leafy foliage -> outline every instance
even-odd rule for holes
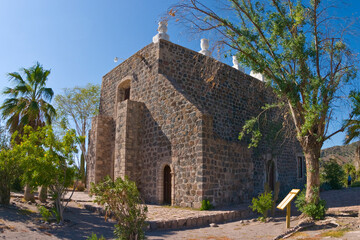
[[[348,125],[346,132],[345,144],[351,143],[350,142],[354,139],[358,139],[360,136],[360,92],[353,91],[349,94],[352,105],[352,111],[350,115],[354,117],[346,120],[346,125]]]
[[[332,113],[340,98],[341,90],[343,86],[356,78],[357,71],[356,64],[357,57],[348,46],[346,40],[351,31],[346,30],[348,26],[338,18],[330,18],[326,1],[312,0],[291,0],[287,1],[273,0],[253,1],[239,0],[220,1],[184,0],[170,10],[169,15],[190,26],[194,30],[211,33],[225,49],[229,55],[235,55],[239,63],[264,76],[266,80],[266,85],[271,87],[278,98],[273,100],[279,105],[285,106],[288,113],[284,115],[284,120],[289,115],[293,123],[295,133],[303,149],[307,164],[311,170],[307,174],[308,187],[306,195],[307,201],[311,202],[313,198],[320,199],[318,193],[314,192],[312,187],[319,187],[320,183],[319,174],[319,164],[320,152],[324,142],[339,132],[344,131],[346,125],[332,132],[327,131],[332,118]],[[257,145],[261,133],[255,117],[247,122],[243,129],[243,134],[250,134],[253,141],[251,145]]]
[[[295,201],[296,206],[301,212],[315,220],[325,219],[326,205],[326,201],[324,200],[319,199],[318,203],[310,202],[312,203],[307,203],[306,201],[305,192],[305,188],[297,197]],[[317,191],[319,190],[314,190]]]
[[[342,166],[342,167],[347,177],[349,174],[354,181],[356,178],[356,170],[355,166],[350,163],[347,163]]]
[[[11,187],[18,179],[22,171],[19,169],[19,163],[17,160],[16,156],[11,153],[10,146],[10,138],[6,129],[1,123],[0,126],[0,181],[0,204],[9,204],[10,198],[10,191]]]
[[[46,207],[42,206],[38,206],[38,208],[39,212],[42,217],[43,220],[47,222],[49,222],[49,220],[52,216],[52,214]]]
[[[57,139],[53,132],[52,128],[49,126],[44,127],[34,130],[29,126],[25,126],[24,129],[23,135],[18,136],[16,131],[13,135],[11,154],[19,165],[19,167],[23,172],[22,177],[23,181],[28,183],[30,186],[35,187],[43,185],[48,186],[55,201],[55,210],[58,217],[58,221],[63,221],[64,201],[63,199],[68,187],[72,184],[74,178],[77,172],[77,168],[74,164],[73,157],[77,150],[76,145],[76,137],[74,131],[68,131],[62,139]],[[15,139],[20,139],[20,144],[16,143]]]
[[[0,204],[9,204],[10,198],[10,192],[11,184],[13,184],[17,178],[21,175],[20,163],[20,159],[18,155],[18,153],[14,153],[11,149],[3,148],[0,151]]]
[[[89,84],[83,88],[79,87],[69,88],[64,89],[64,93],[61,95],[56,95],[55,98],[56,108],[60,119],[59,123],[62,128],[69,129],[69,124],[74,125],[76,132],[79,137],[78,142],[81,151],[80,168],[80,179],[85,183],[85,169],[86,146],[86,142],[85,140],[88,134],[90,127],[91,118],[97,114],[99,108],[100,96],[100,85],[95,85]]]
[[[211,204],[209,200],[204,200],[206,199],[202,200],[202,202],[200,210],[202,211],[209,210],[213,209],[213,205]]]
[[[96,234],[92,233],[92,235],[88,238],[86,239],[89,240],[105,240],[105,239],[102,235],[99,239]]]
[[[360,181],[354,181],[353,183],[352,181],[351,187],[360,187]]]
[[[135,183],[135,182],[130,181],[126,176],[125,179],[117,178],[114,183],[110,177],[106,177],[103,182],[96,185],[92,183],[90,193],[96,197],[94,202],[105,206],[106,214],[106,218],[112,214],[117,221],[115,226],[116,230],[114,232],[119,239],[126,240],[145,239],[144,230],[147,210],[147,206],[143,204],[138,190]]]
[[[321,179],[323,183],[328,183],[331,187],[333,189],[341,189],[343,186],[344,181],[346,177],[345,173],[341,166],[336,162],[336,161],[332,160],[331,161],[324,163],[323,169],[321,173]]]
[[[14,88],[7,87],[2,93],[7,96],[4,102],[0,107],[4,119],[7,119],[7,127],[9,127],[11,133],[17,131],[22,135],[24,126],[28,125],[34,128],[41,127],[47,124],[51,124],[52,120],[56,116],[56,112],[52,105],[49,103],[52,99],[54,93],[52,89],[46,87],[46,83],[51,70],[44,70],[41,64],[37,62],[36,64],[28,69],[24,68],[20,70],[23,74],[23,76],[17,72],[9,73],[10,80],[16,84]]]
[[[271,209],[273,205],[272,194],[271,192],[267,192],[269,193],[264,193],[259,195],[258,198],[253,198],[252,201],[252,205],[248,206],[254,211],[256,211],[262,215],[263,216],[259,217],[259,220],[264,221],[266,220],[268,211],[269,210]]]

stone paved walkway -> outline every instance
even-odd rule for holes
[[[252,213],[247,204],[240,205],[236,205],[229,208],[218,208],[215,210],[205,211],[201,211],[192,209],[172,207],[168,206],[148,205],[148,211],[147,218],[148,216],[149,227],[151,230],[162,229],[173,229],[195,227],[205,226],[211,223],[221,223],[235,220],[239,219],[243,219],[252,215]],[[87,203],[83,202],[78,202],[82,205],[87,209],[93,212],[97,212],[104,215],[104,211],[102,207],[90,202]]]

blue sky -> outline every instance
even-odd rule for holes
[[[158,20],[165,15],[166,11],[177,0],[134,0],[130,1],[118,0],[22,0],[0,0],[0,90],[9,85],[6,73],[16,71],[23,67],[31,67],[37,60],[47,69],[51,69],[48,86],[53,88],[56,93],[61,93],[61,89],[68,87],[84,86],[88,83],[100,84],[103,76],[118,64],[113,61],[115,56],[119,57],[120,61],[127,58],[151,42],[156,32]],[[200,38],[209,36],[202,35],[196,38],[189,36],[185,30],[169,23],[169,30],[170,40],[175,43],[197,51],[200,50]],[[346,9],[340,9],[345,15],[360,14],[360,0],[348,0],[353,5]],[[326,143],[325,147],[341,144],[344,136],[340,134],[332,140]],[[354,47],[360,50],[360,41],[354,37]]]

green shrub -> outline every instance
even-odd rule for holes
[[[52,216],[52,214],[46,207],[42,206],[38,206],[38,210],[44,221],[48,222],[49,220]]]
[[[360,181],[354,181],[356,182],[352,182],[351,187],[360,187]]]
[[[213,209],[213,205],[211,204],[209,200],[202,200],[202,204],[200,209],[201,211]]]
[[[340,189],[343,187],[346,176],[344,171],[340,165],[334,160],[330,160],[330,162],[325,163],[322,170],[321,175],[321,179],[323,183],[328,183],[331,187],[333,189]]]
[[[321,193],[323,191],[327,191],[332,190],[332,188],[330,184],[326,182],[322,182],[324,183],[321,183],[320,188]]]
[[[306,203],[306,188],[304,188],[298,196],[296,200],[295,199],[295,204],[298,209],[307,216],[313,218],[311,219],[317,220],[324,219],[326,210],[326,201],[324,200],[319,199],[319,201],[317,204],[313,203]]]
[[[136,186],[135,182],[130,181],[126,176],[124,180],[117,178],[114,183],[110,177],[106,177],[103,182],[96,185],[92,183],[90,193],[96,196],[94,202],[95,202],[101,205],[105,205],[105,209],[106,213],[105,218],[111,215],[117,222],[114,233],[120,240],[138,240],[145,239],[144,229],[147,225],[145,221],[146,219],[147,206],[143,204],[138,190]]]
[[[267,216],[267,212],[272,208],[273,202],[272,197],[272,193],[270,192],[266,193],[264,193],[259,195],[258,198],[253,198],[252,201],[252,205],[248,206],[254,211],[256,211],[261,214],[263,215],[257,219],[264,222],[266,220]]]
[[[86,239],[89,240],[106,240],[102,235],[99,239],[96,234],[92,233],[92,235],[88,238]]]
[[[20,178],[19,177],[15,179],[11,186],[11,190],[16,192],[20,192],[24,190],[24,184],[22,183]]]
[[[61,217],[59,212],[55,206],[53,209],[52,207],[52,211],[51,211],[53,216],[54,216],[58,224],[61,220]]]

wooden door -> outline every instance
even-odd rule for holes
[[[164,171],[164,204],[168,204],[171,205],[171,170],[169,166],[165,166]]]

